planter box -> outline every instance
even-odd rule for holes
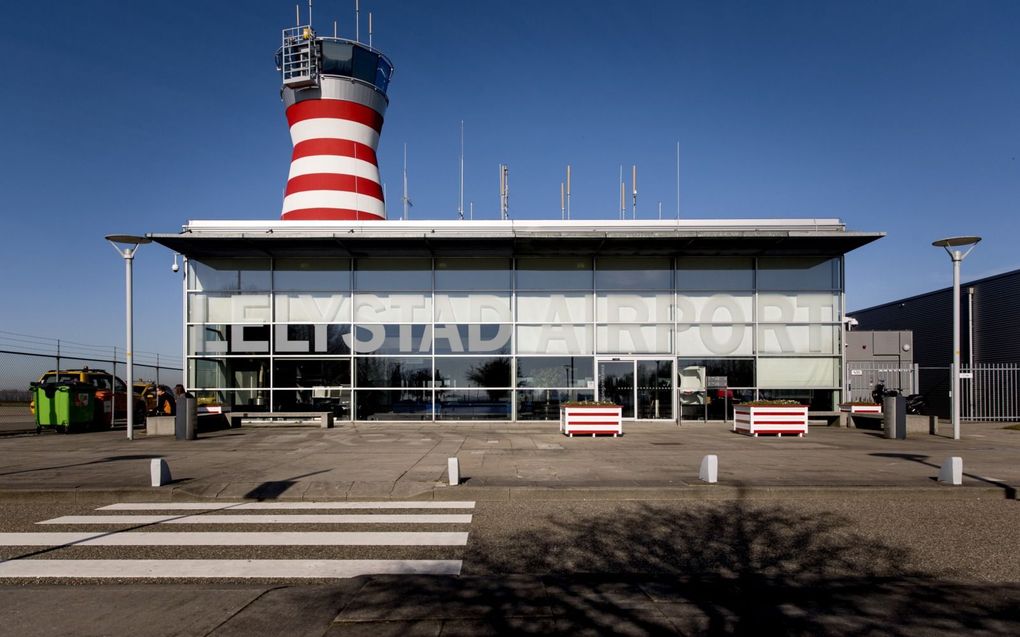
[[[760,434],[771,434],[779,436],[794,434],[801,437],[808,432],[808,407],[803,405],[747,406],[739,405],[734,407],[734,431],[745,433],[756,437]]]
[[[590,407],[565,407],[561,409],[560,432],[571,437],[576,434],[593,436],[601,434],[611,434],[615,437],[622,434],[622,407],[616,406],[594,406]]]
[[[840,404],[840,411],[842,412],[852,414],[882,414],[882,406],[877,404],[873,405],[856,405]]]

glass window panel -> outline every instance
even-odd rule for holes
[[[357,390],[355,394],[355,420],[432,420],[432,391],[398,390],[394,391],[366,390]]]
[[[234,411],[269,411],[269,391],[261,389],[245,390],[193,391],[199,407],[211,405],[221,406]]]
[[[311,259],[277,259],[274,264],[275,268],[273,281],[275,291],[322,291],[349,290],[351,285],[350,276],[350,259],[334,258]]]
[[[332,412],[336,418],[349,420],[351,416],[351,394],[350,390],[321,387],[311,389],[295,390],[273,390],[273,396],[274,410],[284,412],[300,412],[304,411],[315,412]]]
[[[802,404],[808,405],[810,411],[833,411],[835,392],[829,389],[761,389],[760,394],[760,400],[796,400]]]
[[[754,359],[713,359],[679,358],[678,363],[678,369],[683,369],[689,367],[705,367],[709,386],[715,385],[721,387],[755,387],[754,374],[755,368]]]
[[[517,259],[517,289],[536,290],[591,290],[593,285],[592,272],[592,260],[587,257],[522,257]]]
[[[759,324],[757,344],[759,354],[833,354],[838,352],[837,343],[838,334],[836,326],[826,325],[801,325]]]
[[[681,290],[709,290],[713,291],[746,290],[754,290],[754,268],[752,259],[740,257],[680,257],[677,262],[677,288]]]
[[[275,316],[277,322],[314,323],[351,323],[351,299],[350,294],[317,292],[307,293],[283,293],[277,292],[275,296]]]
[[[638,360],[636,364],[637,372],[636,386],[638,399],[637,404],[637,419],[673,419],[673,392],[674,388],[672,360]]]
[[[201,389],[231,388],[229,389],[269,388],[269,358],[204,358],[189,360],[189,387]]]
[[[442,420],[511,420],[511,389],[489,389],[487,390],[459,390],[455,391],[445,390],[436,392],[436,405],[437,419]]]
[[[479,293],[465,292],[461,293],[435,293],[435,314],[437,322],[457,322],[461,323],[474,322],[507,323],[512,322],[511,302],[509,293],[503,292],[491,292]]]
[[[835,290],[840,288],[839,265],[839,258],[789,258],[763,257],[758,260],[758,290]]]
[[[356,387],[422,388],[430,388],[432,384],[432,363],[430,358],[385,357],[356,357]]]
[[[321,65],[322,73],[328,75],[340,75],[349,77],[353,76],[353,45],[347,42],[332,40],[321,40]]]
[[[838,295],[830,293],[813,293],[808,292],[795,294],[758,293],[758,322],[805,323],[838,323],[840,319],[840,314],[838,310],[839,299]]]
[[[242,354],[269,353],[270,331],[269,325],[236,325],[214,324],[208,325],[189,326],[189,353],[196,354]]]
[[[355,286],[357,290],[366,291],[406,291],[419,290],[424,291],[432,289],[432,271],[431,260],[426,258],[391,259],[381,258],[363,258],[356,261]]]
[[[369,84],[375,84],[379,56],[367,49],[357,46],[353,48],[353,72],[352,76]]]
[[[511,359],[507,357],[436,357],[435,362],[435,387],[440,388],[487,387],[511,387]]]
[[[680,356],[699,357],[726,356],[747,356],[752,355],[752,336],[751,325],[715,325],[705,324],[701,325],[679,324],[677,328],[676,344],[677,352]]]
[[[683,323],[745,323],[753,321],[752,306],[752,296],[748,294],[734,294],[724,293],[707,295],[682,293],[677,296],[677,321]]]
[[[611,293],[599,293],[596,299],[596,317],[598,322],[629,322],[633,323],[650,322],[672,322],[672,314],[671,310],[674,298],[672,292],[657,292],[635,293],[613,292]]]
[[[317,324],[311,325],[279,324],[275,326],[274,350],[275,354],[349,354],[352,341],[350,325],[335,325]]]
[[[435,326],[434,338],[435,342],[435,353],[440,354],[510,354],[513,326],[509,324],[496,325],[490,324],[476,324],[462,325],[440,324]]]
[[[511,286],[511,263],[509,259],[503,258],[446,258],[436,260],[436,268],[435,277],[437,290],[508,290]]]
[[[672,260],[668,257],[599,257],[596,262],[595,279],[596,288],[600,290],[673,290]]]
[[[596,330],[596,345],[598,353],[607,354],[643,354],[656,353],[671,354],[673,350],[671,335],[673,330],[672,325],[649,325],[616,324],[607,326],[598,326]]]
[[[591,322],[593,311],[593,295],[589,293],[575,292],[554,292],[545,294],[525,293],[517,293],[517,322],[554,324],[569,323]]]
[[[559,420],[562,403],[569,402],[594,400],[594,391],[589,389],[582,390],[544,389],[516,390],[518,420]]]
[[[837,375],[838,359],[822,358],[758,358],[757,375],[759,388],[793,388],[834,387],[837,383]]]
[[[351,344],[355,352],[359,354],[373,353],[378,354],[423,354],[430,353],[432,349],[432,325],[414,325],[402,324],[400,325],[355,325],[354,339]]]
[[[208,259],[204,260],[190,259],[188,263],[188,289],[214,291],[239,290],[239,278],[236,260],[224,259]]]
[[[214,294],[192,293],[189,295],[188,312],[188,321],[195,323],[259,323],[271,321],[270,294]]]
[[[356,293],[354,304],[354,314],[356,322],[368,322],[372,323],[385,322],[391,323],[404,322],[410,323],[419,322],[431,322],[433,317],[432,300],[430,293]]]
[[[522,387],[558,387],[562,388],[575,387],[594,389],[594,366],[592,357],[518,357],[517,362],[517,386]]]
[[[591,325],[569,325],[553,324],[551,325],[523,325],[517,327],[517,353],[522,354],[547,354],[554,355],[561,354],[580,355],[593,353],[593,329]]]
[[[351,387],[351,362],[349,358],[337,359],[305,359],[275,358],[274,363],[274,388],[288,388],[299,387],[324,388]]]

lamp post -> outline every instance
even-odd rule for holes
[[[960,440],[960,292],[960,264],[982,238],[977,236],[956,236],[935,241],[931,244],[936,247],[943,247],[950,256],[953,264],[953,352],[952,375],[952,414],[953,436],[955,440]]]
[[[128,440],[133,440],[134,415],[133,368],[133,299],[132,266],[134,255],[140,245],[150,243],[151,239],[145,237],[130,235],[107,235],[106,238],[125,262],[126,318],[126,359],[127,373],[126,404],[127,436]],[[111,412],[111,422],[115,411],[114,408]]]

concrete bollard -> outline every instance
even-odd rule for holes
[[[449,483],[452,487],[458,485],[460,481],[459,464],[459,460],[455,457],[448,458],[448,471]]]
[[[961,457],[948,457],[939,470],[938,479],[939,482],[958,486],[962,485],[963,465]]]
[[[162,457],[157,459],[152,459],[150,465],[151,487],[159,487],[170,483],[172,479],[170,470],[166,461]]]
[[[708,483],[717,483],[718,479],[718,455],[707,455],[702,458],[699,473],[699,479]]]

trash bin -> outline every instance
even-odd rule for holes
[[[47,383],[33,386],[37,432],[44,427],[53,427],[60,431],[67,431],[90,424],[93,419],[95,406],[94,389],[91,385],[78,383]]]
[[[192,440],[196,439],[197,410],[197,401],[192,395],[185,394],[176,398],[175,431],[175,438],[178,440]]]
[[[888,395],[883,398],[883,424],[886,438],[902,440],[906,438],[906,397],[899,395]]]

